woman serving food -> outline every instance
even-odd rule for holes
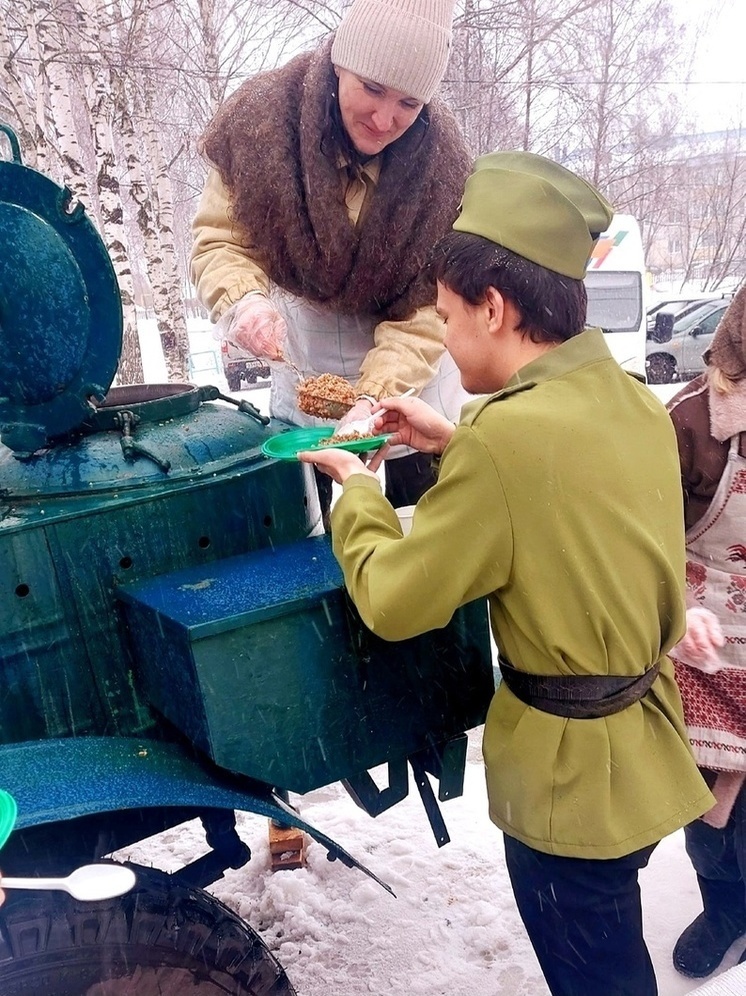
[[[368,417],[379,398],[402,394],[410,388],[455,421],[465,398],[457,369],[443,348],[444,327],[434,310],[434,292],[420,273],[429,249],[454,221],[471,160],[452,113],[433,96],[447,67],[454,0],[356,0],[336,31],[315,51],[301,55],[282,68],[253,77],[225,102],[207,129],[201,143],[211,168],[195,220],[191,273],[198,295],[225,337],[272,362],[271,415],[301,426],[317,424],[316,416],[300,411],[296,367],[307,377],[336,374],[353,387],[353,403],[341,424]],[[412,504],[434,481],[428,457],[399,448],[386,460],[386,493],[394,505]],[[328,509],[331,492],[327,479],[320,499]]]

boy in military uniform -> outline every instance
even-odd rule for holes
[[[415,398],[383,400],[377,427],[399,442],[436,456],[439,480],[416,505],[410,534],[403,536],[395,511],[382,495],[375,471],[383,453],[366,469],[355,455],[338,449],[302,455],[344,486],[332,513],[332,541],[351,596],[367,626],[384,639],[401,640],[446,624],[457,606],[486,595],[503,678],[488,713],[483,743],[491,820],[504,832],[507,865],[519,911],[554,996],[655,996],[657,982],[643,936],[638,877],[658,841],[706,811],[714,802],[691,756],[669,652],[685,632],[684,540],[676,441],[667,413],[648,389],[617,366],[599,329],[586,329],[585,267],[596,238],[610,224],[612,208],[594,188],[556,163],[527,153],[494,153],[476,160],[453,231],[436,245],[429,270],[437,282],[439,313],[447,324],[446,343],[468,392],[481,396],[465,406],[457,427]]]

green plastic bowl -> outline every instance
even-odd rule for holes
[[[391,434],[347,440],[332,444],[324,444],[319,441],[333,435],[335,426],[326,427],[305,427],[281,433],[265,441],[261,448],[264,455],[276,459],[295,460],[299,452],[307,450],[312,452],[327,448],[337,448],[355,452],[363,452],[379,448],[390,438]]]
[[[12,831],[15,824],[17,813],[17,807],[15,799],[8,793],[4,790],[0,790],[0,848],[5,844]]]

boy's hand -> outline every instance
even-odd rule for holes
[[[299,461],[314,464],[321,471],[329,476],[338,484],[343,484],[352,474],[363,474],[377,479],[376,474],[370,471],[356,454],[342,449],[330,447],[326,449],[311,451],[302,451],[297,454]]]
[[[375,453],[368,466],[373,471],[378,469],[392,446],[403,444],[414,448],[423,453],[441,454],[455,431],[455,425],[422,400],[413,397],[403,398],[392,397],[381,400],[374,410],[376,434],[393,433],[392,438]]]

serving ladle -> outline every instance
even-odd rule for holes
[[[0,889],[62,890],[68,893],[74,898],[81,901],[98,901],[116,897],[124,894],[132,889],[136,882],[136,875],[131,869],[122,865],[101,863],[82,866],[63,878],[55,877],[0,877]]]

